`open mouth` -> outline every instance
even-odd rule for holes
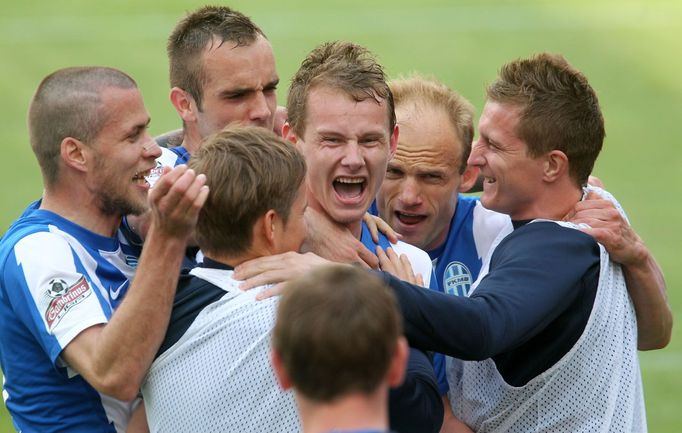
[[[491,177],[485,177],[484,175],[484,183],[493,184],[491,183],[496,183],[496,179]]]
[[[147,177],[150,176],[152,169],[148,169],[150,170],[140,171],[135,173],[132,179],[135,183],[140,184],[149,184],[148,180],[147,182]]]
[[[338,196],[343,200],[353,200],[361,197],[366,187],[366,179],[361,177],[337,177],[333,182],[333,187]]]
[[[428,217],[424,215],[406,213],[408,212],[395,211],[396,218],[404,225],[414,225],[418,224],[423,221]]]

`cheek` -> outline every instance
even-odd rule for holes
[[[454,213],[454,208],[457,198],[457,189],[455,185],[449,185],[447,186],[434,186],[431,191],[426,192],[427,199],[434,211],[444,217],[450,213]]]

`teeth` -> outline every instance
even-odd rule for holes
[[[144,171],[136,172],[133,177],[134,180],[144,179],[145,177],[150,175],[151,171],[152,170],[146,170]]]
[[[335,179],[335,182],[343,183],[348,184],[354,184],[363,183],[365,179],[359,178],[352,178],[340,177]]]
[[[417,217],[421,215],[417,214],[413,214],[405,212],[400,211],[396,212],[400,215],[402,215],[408,217]]]

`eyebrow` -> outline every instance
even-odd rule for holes
[[[253,87],[237,87],[239,88],[226,89],[219,92],[219,96],[227,96],[239,94],[244,94],[253,92],[257,89]],[[280,80],[281,79],[277,78],[267,83],[263,86],[263,90],[269,89],[278,85]]]
[[[146,122],[136,124],[129,128],[125,134],[126,137],[136,133],[141,132],[140,131],[148,128],[151,122],[151,117],[148,117]]]

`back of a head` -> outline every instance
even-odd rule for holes
[[[474,135],[474,127],[473,123],[474,113],[473,105],[465,98],[439,81],[416,74],[404,78],[400,78],[389,82],[393,95],[396,108],[412,104],[419,110],[431,109],[436,110],[442,110],[448,117],[462,145],[461,164],[459,168],[460,175],[466,168],[466,163],[470,153]]]
[[[395,122],[395,118],[393,96],[387,82],[382,66],[378,64],[372,53],[362,46],[348,42],[337,41],[324,43],[316,47],[303,61],[299,69],[294,76],[289,90],[287,102],[288,121],[295,133],[300,136],[304,134],[305,127],[307,96],[313,88],[322,86],[340,90],[359,102],[369,98],[373,99],[379,103],[381,99],[387,101],[389,127],[392,132]]]
[[[501,68],[499,76],[487,89],[487,100],[519,107],[520,119],[516,134],[527,144],[530,155],[535,157],[556,149],[565,153],[568,156],[570,175],[579,186],[585,184],[602,146],[605,135],[603,118],[596,93],[584,75],[567,62],[563,56],[554,54],[542,53],[529,58],[516,60],[505,65]]]
[[[208,197],[200,212],[195,232],[198,244],[206,253],[235,255],[243,253],[251,246],[253,224],[271,208],[286,222],[293,203],[304,180],[306,171],[304,159],[292,144],[286,142],[272,132],[260,127],[233,125],[218,133],[208,137],[197,152],[192,155],[188,167],[206,175],[206,182],[210,189]]]
[[[326,404],[352,393],[373,394],[385,378],[402,332],[400,314],[393,294],[377,277],[364,270],[348,266],[333,265],[318,269],[298,279],[288,283],[279,305],[276,324],[273,333],[273,346],[281,359],[282,365],[296,391],[308,400]]]
[[[177,24],[167,42],[167,52],[169,60],[170,87],[178,87],[188,92],[195,100],[198,106],[201,107],[203,82],[204,76],[201,55],[210,43],[219,45],[226,42],[231,42],[239,46],[245,46],[254,42],[260,36],[265,36],[259,27],[247,16],[226,6],[205,6],[188,15]]]
[[[70,67],[53,72],[42,80],[30,104],[28,116],[28,128],[31,145],[41,168],[45,184],[48,188],[55,183],[58,177],[60,148],[64,138],[71,137],[88,144],[97,137],[107,119],[106,108],[101,106],[101,93],[103,89],[112,88],[132,89],[138,86],[130,76],[116,69],[105,67]]]

